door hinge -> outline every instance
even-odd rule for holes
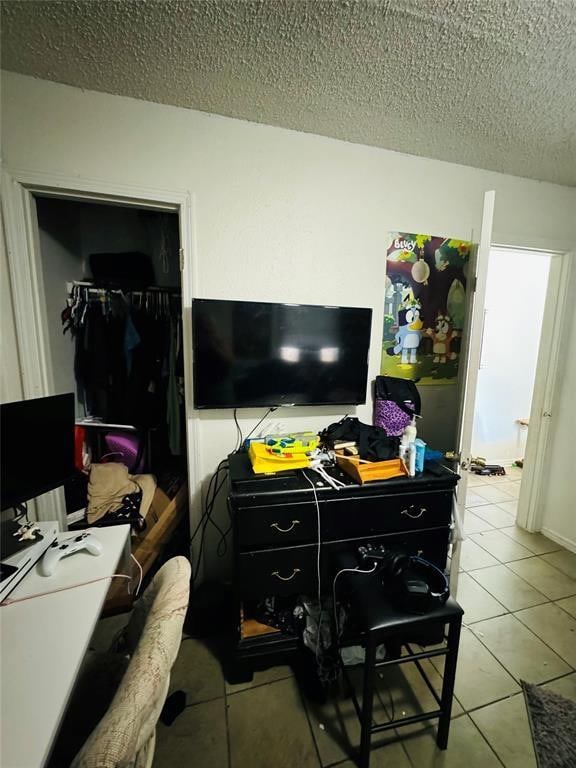
[[[179,259],[180,271],[184,271],[184,249],[180,247],[179,252]]]
[[[472,285],[471,287],[472,293],[475,293],[477,289],[477,285],[478,281],[477,276],[474,276],[473,280],[472,281]]]

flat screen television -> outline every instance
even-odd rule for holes
[[[365,403],[366,399],[368,364],[372,310],[368,308],[339,307],[204,299],[194,299],[192,307],[194,355],[194,408],[237,408],[290,405],[344,405]]]
[[[1,476],[1,510],[6,509],[29,500],[60,486],[74,474],[74,441],[75,405],[73,393],[9,403],[0,405],[0,420],[1,450],[0,458]]]

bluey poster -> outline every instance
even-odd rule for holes
[[[414,380],[421,384],[456,384],[466,313],[467,272],[472,243],[449,238],[407,233],[392,233],[386,257],[386,269],[381,374]]]

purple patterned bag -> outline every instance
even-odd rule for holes
[[[374,410],[373,421],[374,425],[384,429],[388,436],[400,436],[411,421],[413,414],[420,415],[421,405],[420,396],[414,381],[386,376],[377,376],[375,381],[374,398]]]

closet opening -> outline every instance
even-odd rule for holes
[[[37,192],[34,196],[38,225],[39,284],[45,301],[46,339],[54,394],[74,392],[76,412],[76,475],[65,487],[66,520],[69,528],[130,522],[135,536],[151,530],[159,515],[159,498],[167,504],[179,496],[187,508],[187,467],[184,345],[183,341],[180,226],[177,210],[49,197]],[[94,476],[93,466],[106,466],[101,476]],[[179,517],[188,524],[187,513]]]

